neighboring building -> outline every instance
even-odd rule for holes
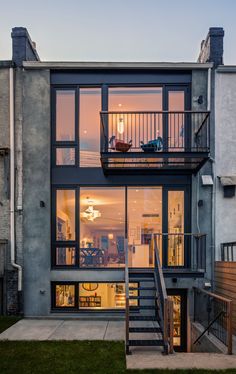
[[[215,76],[215,121],[216,141],[215,164],[216,188],[215,199],[216,203],[215,208],[216,224],[215,229],[216,251],[216,267],[214,283],[216,291],[220,294],[233,300],[233,327],[234,335],[236,332],[236,197],[235,193],[236,179],[236,66],[220,66],[216,69]]]
[[[4,220],[0,230],[0,239],[4,240],[6,266],[2,277],[5,291],[3,299],[5,314],[20,311],[27,317],[64,316],[95,315],[103,313],[107,317],[124,315],[125,301],[125,257],[127,241],[131,284],[130,302],[138,315],[146,317],[153,298],[150,276],[155,262],[153,234],[159,247],[166,288],[174,303],[174,343],[177,349],[186,350],[191,340],[188,323],[194,311],[193,287],[212,286],[215,250],[214,201],[214,172],[215,146],[214,83],[223,62],[223,29],[211,28],[206,40],[202,44],[198,63],[73,62],[41,62],[26,29],[14,28],[12,33],[13,45],[13,59],[9,62],[0,62],[1,98],[0,115],[1,147],[0,213]],[[23,288],[20,281],[21,268],[15,269],[9,264],[11,247],[11,261],[23,267]],[[10,151],[15,140],[15,159],[9,158]],[[16,288],[17,281],[20,299],[18,303]],[[148,280],[148,287],[144,288],[144,282]],[[15,224],[15,234],[11,229]]]

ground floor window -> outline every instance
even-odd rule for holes
[[[174,289],[168,289],[167,292],[173,302],[173,315],[174,331],[174,335],[173,339],[174,347],[176,351],[185,351],[187,347],[187,295],[187,291],[186,290]]]
[[[125,309],[125,284],[123,283],[112,282],[106,283],[101,282],[81,283],[56,283],[52,282],[52,309],[67,309],[94,310]],[[131,290],[129,291],[131,296],[138,296],[138,283],[130,283]],[[130,305],[134,307],[138,306],[138,300],[130,300]]]

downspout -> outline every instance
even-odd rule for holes
[[[215,206],[216,202],[215,199],[216,195],[215,190],[216,192],[215,167],[215,158],[210,157],[211,164],[212,170],[212,175],[213,183],[211,195],[211,206],[212,210],[211,215],[211,280],[212,288],[214,291],[214,274],[215,254]],[[211,109],[211,88],[212,72],[210,67],[208,70],[208,93],[207,106],[207,110],[210,111]],[[215,127],[214,129],[214,140],[215,138]],[[212,131],[209,133],[212,134]],[[215,117],[214,115],[214,119],[215,121]],[[210,139],[211,143],[212,139]],[[214,105],[213,108],[214,110]]]
[[[15,151],[14,120],[14,72],[13,68],[10,68],[9,73],[10,100],[9,104],[10,110],[9,109],[10,114],[9,118],[10,122],[10,245],[11,265],[18,270],[18,296],[22,291],[22,267],[15,262]]]

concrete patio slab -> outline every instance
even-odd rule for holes
[[[47,340],[104,340],[105,335],[108,323],[108,321],[82,321],[76,320],[78,321],[64,321],[51,335]]]
[[[0,334],[0,340],[47,340],[50,335],[54,333],[54,331],[64,322],[61,320],[28,320],[24,319],[19,321],[15,324]]]
[[[124,340],[124,321],[92,320],[73,320],[31,319],[23,319],[0,334],[0,340],[67,340]]]
[[[133,354],[126,356],[126,361],[127,369],[208,369],[212,370],[229,369],[236,368],[236,355],[229,355],[210,353],[177,353],[167,356],[162,354],[160,350],[156,350],[150,351],[146,350],[141,352],[141,350],[136,349],[131,351]]]

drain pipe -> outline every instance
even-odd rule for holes
[[[10,150],[10,243],[11,251],[10,249],[11,259],[11,265],[18,270],[18,295],[20,300],[22,292],[22,267],[15,262],[15,147],[14,124],[14,69],[10,67],[9,74],[10,101],[9,103],[10,109]]]

